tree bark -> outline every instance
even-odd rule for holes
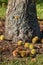
[[[35,36],[36,36],[40,37],[40,33],[41,35],[39,25],[38,23],[36,9],[36,5],[34,0],[9,0],[8,5],[7,11],[6,12],[6,16],[5,29],[5,37],[8,39],[10,39],[14,42],[16,42],[21,39],[22,40],[25,42],[26,41],[31,42],[31,39]]]

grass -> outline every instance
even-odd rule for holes
[[[2,9],[0,6],[0,18],[5,18],[6,12],[6,8],[2,7]]]
[[[32,59],[33,58],[29,58],[19,59],[21,58],[17,59],[13,59],[12,61],[5,61],[1,63],[0,61],[0,65],[43,65],[43,54],[41,55],[37,55],[37,56],[33,62]]]
[[[41,3],[36,5],[37,11],[37,15],[39,19],[43,19],[43,2]]]

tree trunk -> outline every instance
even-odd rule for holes
[[[5,29],[5,37],[8,39],[13,40],[11,41],[16,42],[21,39],[22,40],[25,42],[26,41],[31,42],[31,39],[35,36],[39,36],[40,38],[40,30],[37,18],[36,9],[35,1],[33,0],[9,0],[8,7],[6,12],[6,16]]]

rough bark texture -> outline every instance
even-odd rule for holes
[[[36,12],[36,8],[35,1],[33,0],[9,0],[8,6],[6,14],[6,18],[5,27],[5,35],[7,39],[12,39],[13,42],[16,42],[21,39],[22,40],[25,42],[26,41],[31,42],[31,39],[35,36],[39,36],[40,38],[40,31],[37,18]]]

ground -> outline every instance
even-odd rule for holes
[[[5,38],[3,41],[0,40],[0,60],[1,62],[0,62],[0,65],[43,65],[43,48],[42,48],[42,52],[41,52],[42,54],[37,54],[34,58],[31,57],[32,56],[24,57],[22,58],[21,56],[20,58],[15,57],[12,55],[12,50],[14,50],[14,48],[16,48],[16,46],[14,45],[14,43],[11,43],[11,40],[6,40]],[[4,32],[5,32],[5,20],[3,19],[3,20],[0,20],[1,23],[2,23],[2,26],[0,25],[0,30],[2,30],[2,31],[0,31],[0,36],[1,34],[4,35]],[[42,31],[43,30],[43,24],[41,23],[40,22],[43,22],[43,21],[39,21],[39,24],[40,24],[40,30]],[[41,43],[42,46],[43,46],[43,44]],[[36,44],[38,46],[37,44]],[[1,51],[3,51],[1,52]],[[40,46],[40,45],[39,45]],[[1,48],[2,47],[2,48]],[[40,47],[41,48],[41,47]]]
[[[4,62],[0,62],[0,65],[43,65],[43,55],[37,55],[37,57],[35,58],[27,57],[29,58],[16,58],[15,60],[15,58],[9,61],[10,60],[5,60]]]

